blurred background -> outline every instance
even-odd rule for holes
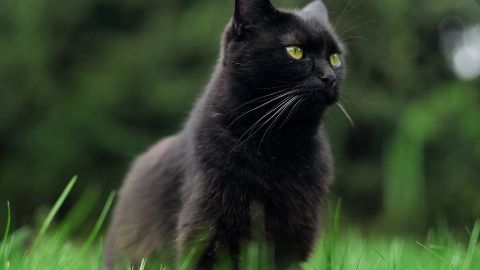
[[[118,187],[132,159],[161,137],[178,131],[208,79],[216,60],[221,32],[233,11],[233,0],[69,0],[0,0],[0,204],[11,201],[15,227],[34,223],[38,214],[53,204],[72,175],[79,175],[79,181],[65,208],[72,207],[79,198],[99,212],[107,194]],[[419,232],[441,223],[461,230],[480,216],[480,2],[473,0],[325,0],[336,29],[349,48],[347,81],[344,85],[342,102],[355,122],[354,128],[338,107],[331,108],[326,125],[336,160],[336,179],[331,201],[341,198],[345,220],[362,228],[381,228],[394,231]],[[285,7],[303,7],[307,0],[274,0],[274,4]],[[2,205],[0,212],[0,226],[4,225],[5,209]]]

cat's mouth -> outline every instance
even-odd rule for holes
[[[316,84],[306,85],[302,87],[316,103],[319,102],[324,103],[325,106],[329,106],[333,105],[338,102],[340,95],[338,82],[333,82],[329,84],[320,83]]]

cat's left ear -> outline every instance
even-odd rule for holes
[[[276,12],[275,7],[271,4],[270,0],[235,0],[234,26],[237,34],[241,33],[241,29],[246,26],[252,25],[270,19]]]
[[[329,22],[329,17],[327,8],[321,0],[315,0],[302,9],[301,13],[306,17],[319,20],[323,22],[328,24]]]

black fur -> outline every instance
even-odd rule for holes
[[[252,224],[262,224],[265,236],[275,247],[276,266],[280,270],[308,259],[319,230],[321,208],[332,180],[333,166],[329,147],[321,130],[322,119],[327,108],[338,100],[340,82],[344,76],[344,67],[334,69],[329,62],[329,56],[334,53],[342,54],[343,48],[329,23],[326,9],[319,0],[298,11],[281,11],[274,8],[268,0],[236,0],[234,19],[226,27],[222,41],[222,53],[209,85],[193,111],[184,129],[174,136],[163,140],[136,160],[121,190],[107,238],[105,262],[106,269],[112,269],[117,262],[123,259],[138,263],[141,258],[155,254],[166,261],[173,260],[176,254],[185,255],[193,244],[204,248],[195,269],[212,269],[220,251],[225,251],[231,256],[234,266],[238,268],[241,245],[252,239]],[[295,60],[286,53],[286,46],[300,45],[306,53],[303,59]],[[262,208],[262,220],[254,220],[253,208]]]

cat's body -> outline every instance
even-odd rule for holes
[[[333,53],[341,53],[341,47],[329,26],[325,8],[320,1],[316,1],[301,12],[291,13],[276,11],[267,0],[237,0],[234,20],[226,28],[222,44],[222,55],[209,85],[193,111],[184,129],[175,136],[164,139],[136,160],[121,190],[107,238],[105,255],[106,269],[113,269],[115,263],[124,259],[138,263],[141,258],[155,254],[163,260],[171,260],[176,256],[188,253],[192,245],[203,248],[195,269],[211,269],[220,251],[228,253],[237,267],[241,247],[251,239],[253,224],[260,225],[265,237],[274,245],[277,268],[281,269],[301,262],[307,259],[318,234],[322,204],[332,180],[332,160],[329,147],[320,128],[325,109],[336,101],[338,94],[338,82],[343,76],[343,67],[335,69],[324,59]],[[289,57],[283,48],[296,44],[304,46],[306,56],[302,60]]]

